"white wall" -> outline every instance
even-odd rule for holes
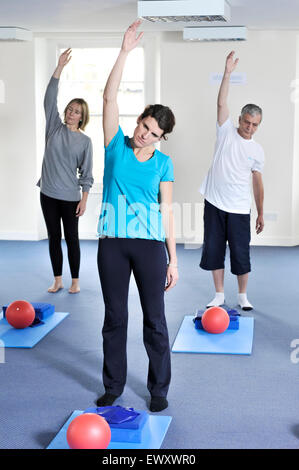
[[[264,232],[257,237],[253,234],[252,243],[270,245],[299,245],[299,226],[297,214],[299,206],[298,173],[299,168],[298,113],[298,104],[291,100],[291,84],[299,75],[299,32],[285,31],[274,32],[250,31],[248,41],[243,43],[189,43],[183,42],[181,33],[166,33],[145,39],[147,102],[159,101],[170,106],[176,115],[177,124],[167,143],[161,143],[161,150],[172,156],[175,167],[175,208],[178,214],[177,223],[178,241],[199,244],[202,240],[202,197],[197,190],[210,164],[213,153],[215,137],[216,103],[218,86],[210,84],[210,73],[223,71],[225,57],[232,48],[240,59],[237,71],[246,73],[247,85],[231,85],[229,100],[232,117],[236,125],[240,109],[246,102],[255,102],[264,108],[264,118],[255,138],[263,145],[266,156],[266,164],[264,173],[266,226]],[[0,239],[40,239],[46,237],[46,233],[39,203],[39,191],[35,185],[40,172],[44,143],[44,118],[42,104],[45,87],[55,65],[56,57],[55,50],[60,38],[45,39],[40,35],[31,43],[0,43],[0,79],[6,83],[6,102],[0,105],[0,158],[2,181],[0,186],[1,208]],[[81,239],[95,236],[97,216],[99,208],[99,194],[91,194],[87,212],[81,220],[80,229]],[[160,68],[160,81],[156,74]]]
[[[292,233],[294,239],[297,239],[297,243],[298,245],[299,233],[299,183],[298,185],[299,177],[299,33],[297,36],[296,52],[297,62],[296,73],[296,77],[291,84],[291,98],[294,103],[295,107],[294,139],[294,146],[293,165],[294,163],[292,185],[293,189],[292,193],[293,197],[292,211],[292,220],[293,224]]]
[[[36,118],[34,105],[35,101],[34,91],[35,77],[34,72],[35,56],[33,43],[12,43],[0,43],[0,78],[4,81],[6,90],[5,103],[0,105],[0,154],[1,182],[0,186],[1,216],[0,230],[1,238],[20,239],[18,238],[29,239],[35,238],[37,231],[37,209],[35,185],[36,181],[36,150],[35,146],[36,130]]]

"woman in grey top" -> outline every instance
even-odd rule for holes
[[[89,121],[89,112],[87,103],[81,98],[72,99],[64,111],[64,123],[60,118],[57,107],[57,99],[59,79],[62,71],[71,58],[71,49],[67,49],[59,58],[58,64],[51,78],[46,91],[44,103],[46,119],[46,142],[41,177],[38,183],[41,191],[41,205],[48,233],[50,257],[54,276],[54,281],[48,292],[54,293],[63,288],[62,277],[62,270],[63,258],[61,246],[61,219],[68,251],[68,257],[72,279],[72,283],[69,292],[76,293],[80,292],[79,279],[80,253],[78,230],[78,218],[84,214],[89,191],[93,183],[92,170],[92,140],[82,132]],[[80,188],[82,188],[82,198]]]

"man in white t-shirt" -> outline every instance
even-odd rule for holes
[[[212,271],[216,293],[214,298],[206,307],[219,306],[225,303],[224,290],[224,265],[226,246],[227,241],[230,249],[231,272],[237,276],[239,289],[238,303],[244,311],[253,309],[247,297],[247,289],[248,277],[251,270],[249,245],[250,239],[251,183],[253,190],[258,216],[256,222],[256,234],[260,233],[264,229],[263,210],[264,191],[263,187],[262,174],[264,162],[264,153],[262,147],[252,138],[262,119],[262,111],[260,107],[250,104],[243,107],[239,120],[239,127],[235,128],[229,116],[227,101],[229,88],[230,76],[236,67],[239,59],[234,59],[234,50],[226,58],[225,69],[218,96],[217,107],[217,136],[213,162],[200,189],[205,198],[204,219],[204,239],[202,255],[200,266],[204,269]]]

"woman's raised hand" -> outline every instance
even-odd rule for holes
[[[63,52],[60,56],[58,60],[58,66],[62,68],[66,65],[68,64],[68,63],[71,59],[71,52],[72,52],[71,48],[69,48]]]
[[[124,35],[122,46],[122,50],[126,52],[129,52],[136,47],[143,36],[144,33],[142,32],[137,35],[137,29],[141,23],[141,20],[137,19],[134,23],[131,24],[127,30]]]

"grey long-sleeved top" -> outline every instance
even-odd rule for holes
[[[46,119],[46,140],[45,151],[43,160],[41,177],[37,184],[40,188],[42,193],[52,198],[69,201],[79,201],[81,197],[80,187],[82,187],[82,192],[89,192],[94,180],[92,174],[92,143],[90,138],[83,133],[71,131],[62,121],[58,113],[57,104],[58,87],[59,79],[51,77],[45,95],[44,104]]]

